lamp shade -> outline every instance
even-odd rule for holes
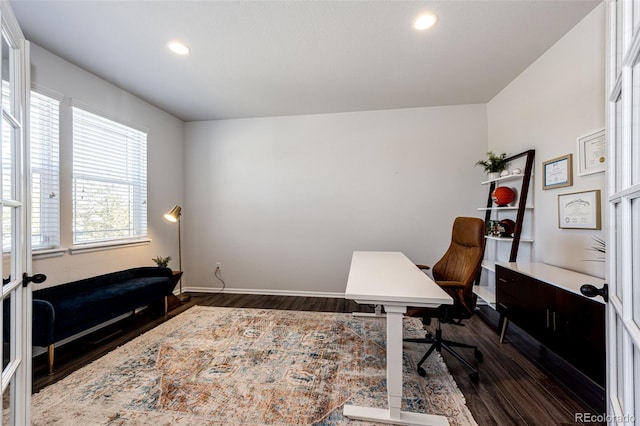
[[[177,222],[179,217],[181,216],[181,207],[178,205],[176,205],[167,213],[164,216],[165,219],[171,222]]]

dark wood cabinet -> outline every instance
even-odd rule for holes
[[[496,308],[501,315],[510,320],[539,340],[544,338],[547,333],[548,311],[549,299],[552,297],[545,287],[541,287],[527,279],[523,279],[521,275],[511,270],[497,266],[496,271],[497,304]]]
[[[578,281],[585,276],[545,265],[536,267],[524,266],[524,270],[543,271],[544,280],[498,264],[496,268],[496,293],[497,298],[496,309],[501,314],[502,338],[510,320],[515,324],[600,385],[605,386],[605,305],[593,299],[589,299],[571,290],[576,284],[570,283],[567,289],[557,285],[557,280],[567,276],[571,277],[576,276]],[[549,275],[555,280],[548,280]]]
[[[554,348],[560,355],[599,384],[605,386],[605,305],[573,294],[563,290],[556,290],[555,308],[556,318],[556,324]]]

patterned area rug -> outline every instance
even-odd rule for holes
[[[386,408],[385,319],[363,318],[345,314],[207,307],[196,306],[157,327],[33,396],[33,425],[117,425],[130,424],[185,425],[275,424],[280,425],[308,424],[321,425],[359,424],[342,416],[344,403]],[[415,363],[425,351],[425,345],[405,343],[404,360],[405,365],[403,410],[445,415],[452,425],[476,425],[464,399],[439,355],[431,357],[425,365],[427,378],[420,377],[415,371]],[[405,321],[405,337],[423,335],[420,321],[408,317]]]

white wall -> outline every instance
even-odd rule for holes
[[[35,257],[33,264],[34,272],[46,273],[48,281],[38,288],[62,283],[86,277],[137,266],[155,265],[150,259],[158,255],[171,256],[176,260],[169,264],[177,269],[177,230],[175,226],[163,220],[162,216],[175,204],[183,204],[184,179],[183,154],[184,122],[117,87],[37,46],[32,44],[31,57],[31,71],[32,81],[41,86],[77,100],[107,114],[114,119],[134,124],[150,129],[148,136],[148,230],[152,242],[147,245],[71,255],[67,252],[61,256],[49,257]],[[62,247],[72,246],[71,225],[71,168],[72,152],[69,126],[64,124],[65,116],[69,117],[70,111],[68,106],[62,106],[61,111],[61,211]]]
[[[535,260],[602,277],[604,273],[604,263],[585,260],[598,257],[587,249],[593,245],[592,236],[604,237],[603,231],[571,230],[558,229],[557,206],[557,195],[562,194],[597,189],[602,191],[602,199],[606,201],[604,173],[586,176],[578,176],[576,138],[605,128],[605,9],[603,4],[598,7],[487,104],[489,149],[500,152],[515,153],[531,148],[536,148],[535,174],[534,253]],[[549,190],[542,190],[542,162],[570,153],[574,155],[573,186]]]
[[[440,257],[448,245],[453,218],[459,215],[479,216],[476,208],[487,199],[479,184],[484,174],[473,164],[484,156],[487,146],[486,105],[461,106],[200,122],[186,123],[186,205],[182,216],[185,235],[185,281],[189,288],[214,288],[221,284],[212,277],[216,261],[222,262],[222,272],[228,288],[290,293],[344,293],[352,250],[400,250],[416,261],[431,264]]]
[[[184,205],[183,228],[185,283],[188,288],[214,289],[220,284],[212,277],[216,261],[222,262],[223,276],[229,288],[288,293],[343,293],[352,250],[402,250],[413,260],[432,264],[448,245],[452,219],[459,215],[483,216],[475,209],[486,201],[485,188],[477,184],[485,176],[474,164],[488,149],[513,153],[536,148],[535,215],[535,260],[603,276],[603,264],[583,261],[590,257],[591,237],[602,232],[557,229],[557,194],[592,189],[604,189],[604,174],[578,177],[574,166],[574,186],[542,192],[540,174],[542,161],[576,151],[576,137],[604,128],[604,6],[600,6],[486,105],[474,105],[187,123],[187,124],[128,93],[34,45],[32,51],[32,80],[40,85],[79,100],[124,121],[149,128],[149,245],[34,260],[34,271],[48,274],[51,285],[128,267],[152,264],[151,257],[171,255],[177,268],[176,229],[161,218],[174,204]],[[62,245],[71,246],[70,221],[70,154],[69,129],[62,129]]]

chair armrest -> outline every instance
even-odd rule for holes
[[[427,270],[431,269],[430,266],[420,264],[416,264],[416,267],[421,270]]]
[[[54,337],[53,333],[55,316],[55,312],[52,304],[47,301],[39,299],[33,299],[32,326],[33,332],[32,337],[33,345],[38,346],[47,346],[54,342]]]

